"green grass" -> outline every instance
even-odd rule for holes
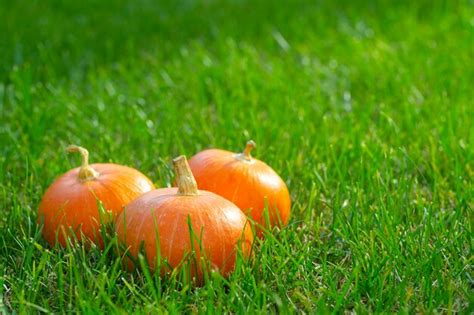
[[[472,312],[474,308],[473,288],[474,112],[474,3],[470,1],[365,1],[217,1],[172,1],[156,5],[155,1],[58,1],[0,1],[0,312],[152,313],[166,310],[171,313],[192,312],[346,312]],[[42,195],[55,178],[79,163],[77,157],[67,156],[64,147],[71,142],[89,148],[92,162],[112,161],[138,168],[162,187],[173,182],[170,159],[180,154],[191,156],[203,148],[216,147],[239,151],[250,137],[259,145],[254,155],[270,164],[288,184],[293,200],[291,224],[256,244],[254,256],[226,280],[216,276],[200,288],[191,288],[173,277],[162,279],[143,270],[131,273],[123,270],[112,239],[105,251],[49,248],[36,225],[37,208]]]

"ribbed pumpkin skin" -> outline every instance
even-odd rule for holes
[[[177,188],[167,188],[150,191],[129,204],[116,220],[116,231],[120,241],[126,245],[132,255],[137,258],[142,241],[151,270],[156,270],[157,252],[157,240],[159,244],[161,261],[166,260],[172,269],[180,267],[191,250],[191,237],[188,221],[190,217],[197,260],[206,257],[212,269],[219,271],[222,275],[227,276],[235,267],[237,245],[240,246],[245,257],[249,256],[253,237],[252,232],[246,217],[239,208],[227,200],[213,193],[200,190],[198,196],[177,195]],[[203,276],[202,266],[198,263],[197,270],[197,276],[194,272],[196,267],[193,263],[191,272],[201,283]],[[170,270],[162,266],[160,271],[163,275]],[[201,240],[201,252],[197,238]]]
[[[102,241],[99,230],[100,224],[100,216],[97,199],[101,201],[104,208],[111,212],[113,220],[122,211],[124,206],[144,193],[154,189],[153,183],[144,175],[135,169],[124,166],[109,163],[105,164],[98,163],[89,165],[101,175],[93,180],[81,181],[78,176],[80,167],[73,169],[62,175],[49,187],[44,195],[39,207],[38,222],[44,224],[42,233],[47,242],[53,246],[57,240],[64,248],[67,244],[65,234],[70,236],[70,228],[74,231],[77,238],[81,240],[81,232],[89,239],[102,246]]]
[[[265,218],[262,213],[267,205],[271,225],[274,226],[281,222],[284,226],[287,224],[290,216],[291,200],[287,186],[277,173],[269,166],[265,163],[257,159],[253,158],[249,161],[240,160],[236,158],[237,153],[216,149],[210,149],[198,153],[189,160],[189,164],[199,188],[205,190],[213,192],[231,201],[235,204],[255,221],[259,224],[265,226]],[[259,230],[259,234],[261,237],[261,230]]]

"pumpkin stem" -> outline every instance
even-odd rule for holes
[[[81,168],[80,168],[78,176],[80,180],[84,181],[96,179],[99,175],[99,173],[92,168],[89,164],[89,154],[88,150],[82,147],[75,145],[69,145],[66,149],[68,153],[73,153],[78,152],[81,154],[82,160]]]
[[[246,146],[243,152],[243,154],[246,158],[250,159],[251,157],[251,152],[255,147],[256,149],[256,144],[253,140],[249,140],[246,144]]]
[[[182,155],[172,160],[176,176],[176,180],[178,188],[178,195],[198,195],[198,191],[197,184],[185,156]]]
[[[243,152],[235,155],[236,158],[243,161],[251,161],[252,157],[251,155],[251,151],[256,147],[256,143],[252,140],[249,140],[246,144],[246,146]]]

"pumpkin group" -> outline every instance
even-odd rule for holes
[[[198,281],[202,281],[206,266],[227,276],[234,268],[238,248],[245,258],[249,255],[253,238],[253,234],[246,217],[239,208],[229,201],[211,192],[198,190],[195,180],[185,157],[181,156],[173,160],[178,188],[167,188],[154,190],[145,194],[128,205],[116,220],[116,230],[119,239],[127,248],[132,256],[136,258],[142,245],[151,270],[158,270],[163,274],[190,262],[191,277],[196,277]]]
[[[86,149],[76,146],[68,146],[68,152],[79,152],[82,157],[82,166],[71,170],[59,177],[47,190],[43,197],[39,207],[38,221],[44,224],[42,232],[45,239],[53,246],[57,240],[64,248],[70,238],[80,240],[84,237],[102,247],[102,240],[99,229],[101,224],[112,221],[122,211],[124,206],[144,193],[154,189],[154,185],[145,175],[134,169],[124,166],[110,163],[89,165],[88,158],[89,154]],[[105,213],[100,212],[103,207]]]
[[[82,165],[67,172],[57,179],[46,191],[39,206],[38,222],[43,224],[43,235],[47,242],[53,246],[58,243],[64,247],[71,241],[88,241],[102,247],[101,226],[105,223],[115,223],[115,231],[119,241],[132,259],[127,260],[130,267],[139,260],[140,252],[144,252],[150,269],[164,274],[187,266],[188,275],[199,284],[203,281],[207,272],[216,271],[227,277],[234,269],[239,252],[245,259],[250,255],[254,236],[248,216],[256,223],[257,236],[263,236],[263,228],[287,225],[290,216],[291,200],[286,184],[273,169],[265,163],[252,157],[250,153],[255,146],[254,141],[249,141],[243,153],[237,153],[216,149],[205,150],[195,155],[188,163],[184,155],[173,160],[177,188],[154,189],[153,183],[144,175],[135,169],[115,164],[89,164],[89,154],[86,149],[72,145],[67,148],[67,152],[79,152],[82,157]]]
[[[252,157],[250,153],[255,147],[255,143],[249,140],[243,153],[235,153],[218,149],[205,150],[197,154],[190,159],[189,164],[200,189],[211,191],[233,202],[256,222],[258,235],[262,236],[262,227],[268,227],[264,210],[268,208],[268,220],[271,227],[278,225],[283,226],[287,224],[290,216],[291,200],[286,184],[272,168],[265,163]]]

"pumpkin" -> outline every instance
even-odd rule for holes
[[[173,160],[178,188],[167,188],[154,190],[143,195],[128,205],[116,221],[116,230],[119,240],[128,250],[136,262],[142,246],[147,258],[148,265],[152,271],[159,271],[162,276],[174,270],[182,270],[183,266],[189,266],[188,275],[199,283],[203,280],[204,272],[217,271],[226,276],[230,274],[234,268],[237,254],[239,247],[244,257],[249,257],[253,236],[251,228],[247,223],[247,218],[238,207],[229,201],[213,193],[197,189],[196,183],[185,157],[181,156]],[[134,265],[129,262],[129,267]]]
[[[233,202],[248,215],[252,218],[257,225],[257,235],[263,236],[262,227],[268,227],[266,223],[270,223],[270,228],[276,225],[285,226],[288,222],[290,215],[291,201],[289,192],[285,183],[275,171],[265,163],[251,156],[251,152],[256,146],[254,141],[250,140],[247,143],[243,153],[235,153],[218,149],[209,149],[198,153],[190,159],[189,164],[200,189],[213,192]],[[269,222],[263,212],[267,209]]]
[[[99,229],[101,224],[111,222],[122,211],[124,206],[142,194],[155,188],[153,183],[143,174],[132,168],[110,163],[89,165],[88,159],[89,155],[87,150],[78,146],[72,145],[67,148],[67,152],[79,152],[82,157],[82,165],[67,172],[57,179],[46,191],[39,206],[38,221],[43,224],[42,233],[47,242],[53,246],[57,241],[65,248],[68,239],[74,240],[73,234],[77,240],[83,240],[83,236],[102,247],[102,240]]]

